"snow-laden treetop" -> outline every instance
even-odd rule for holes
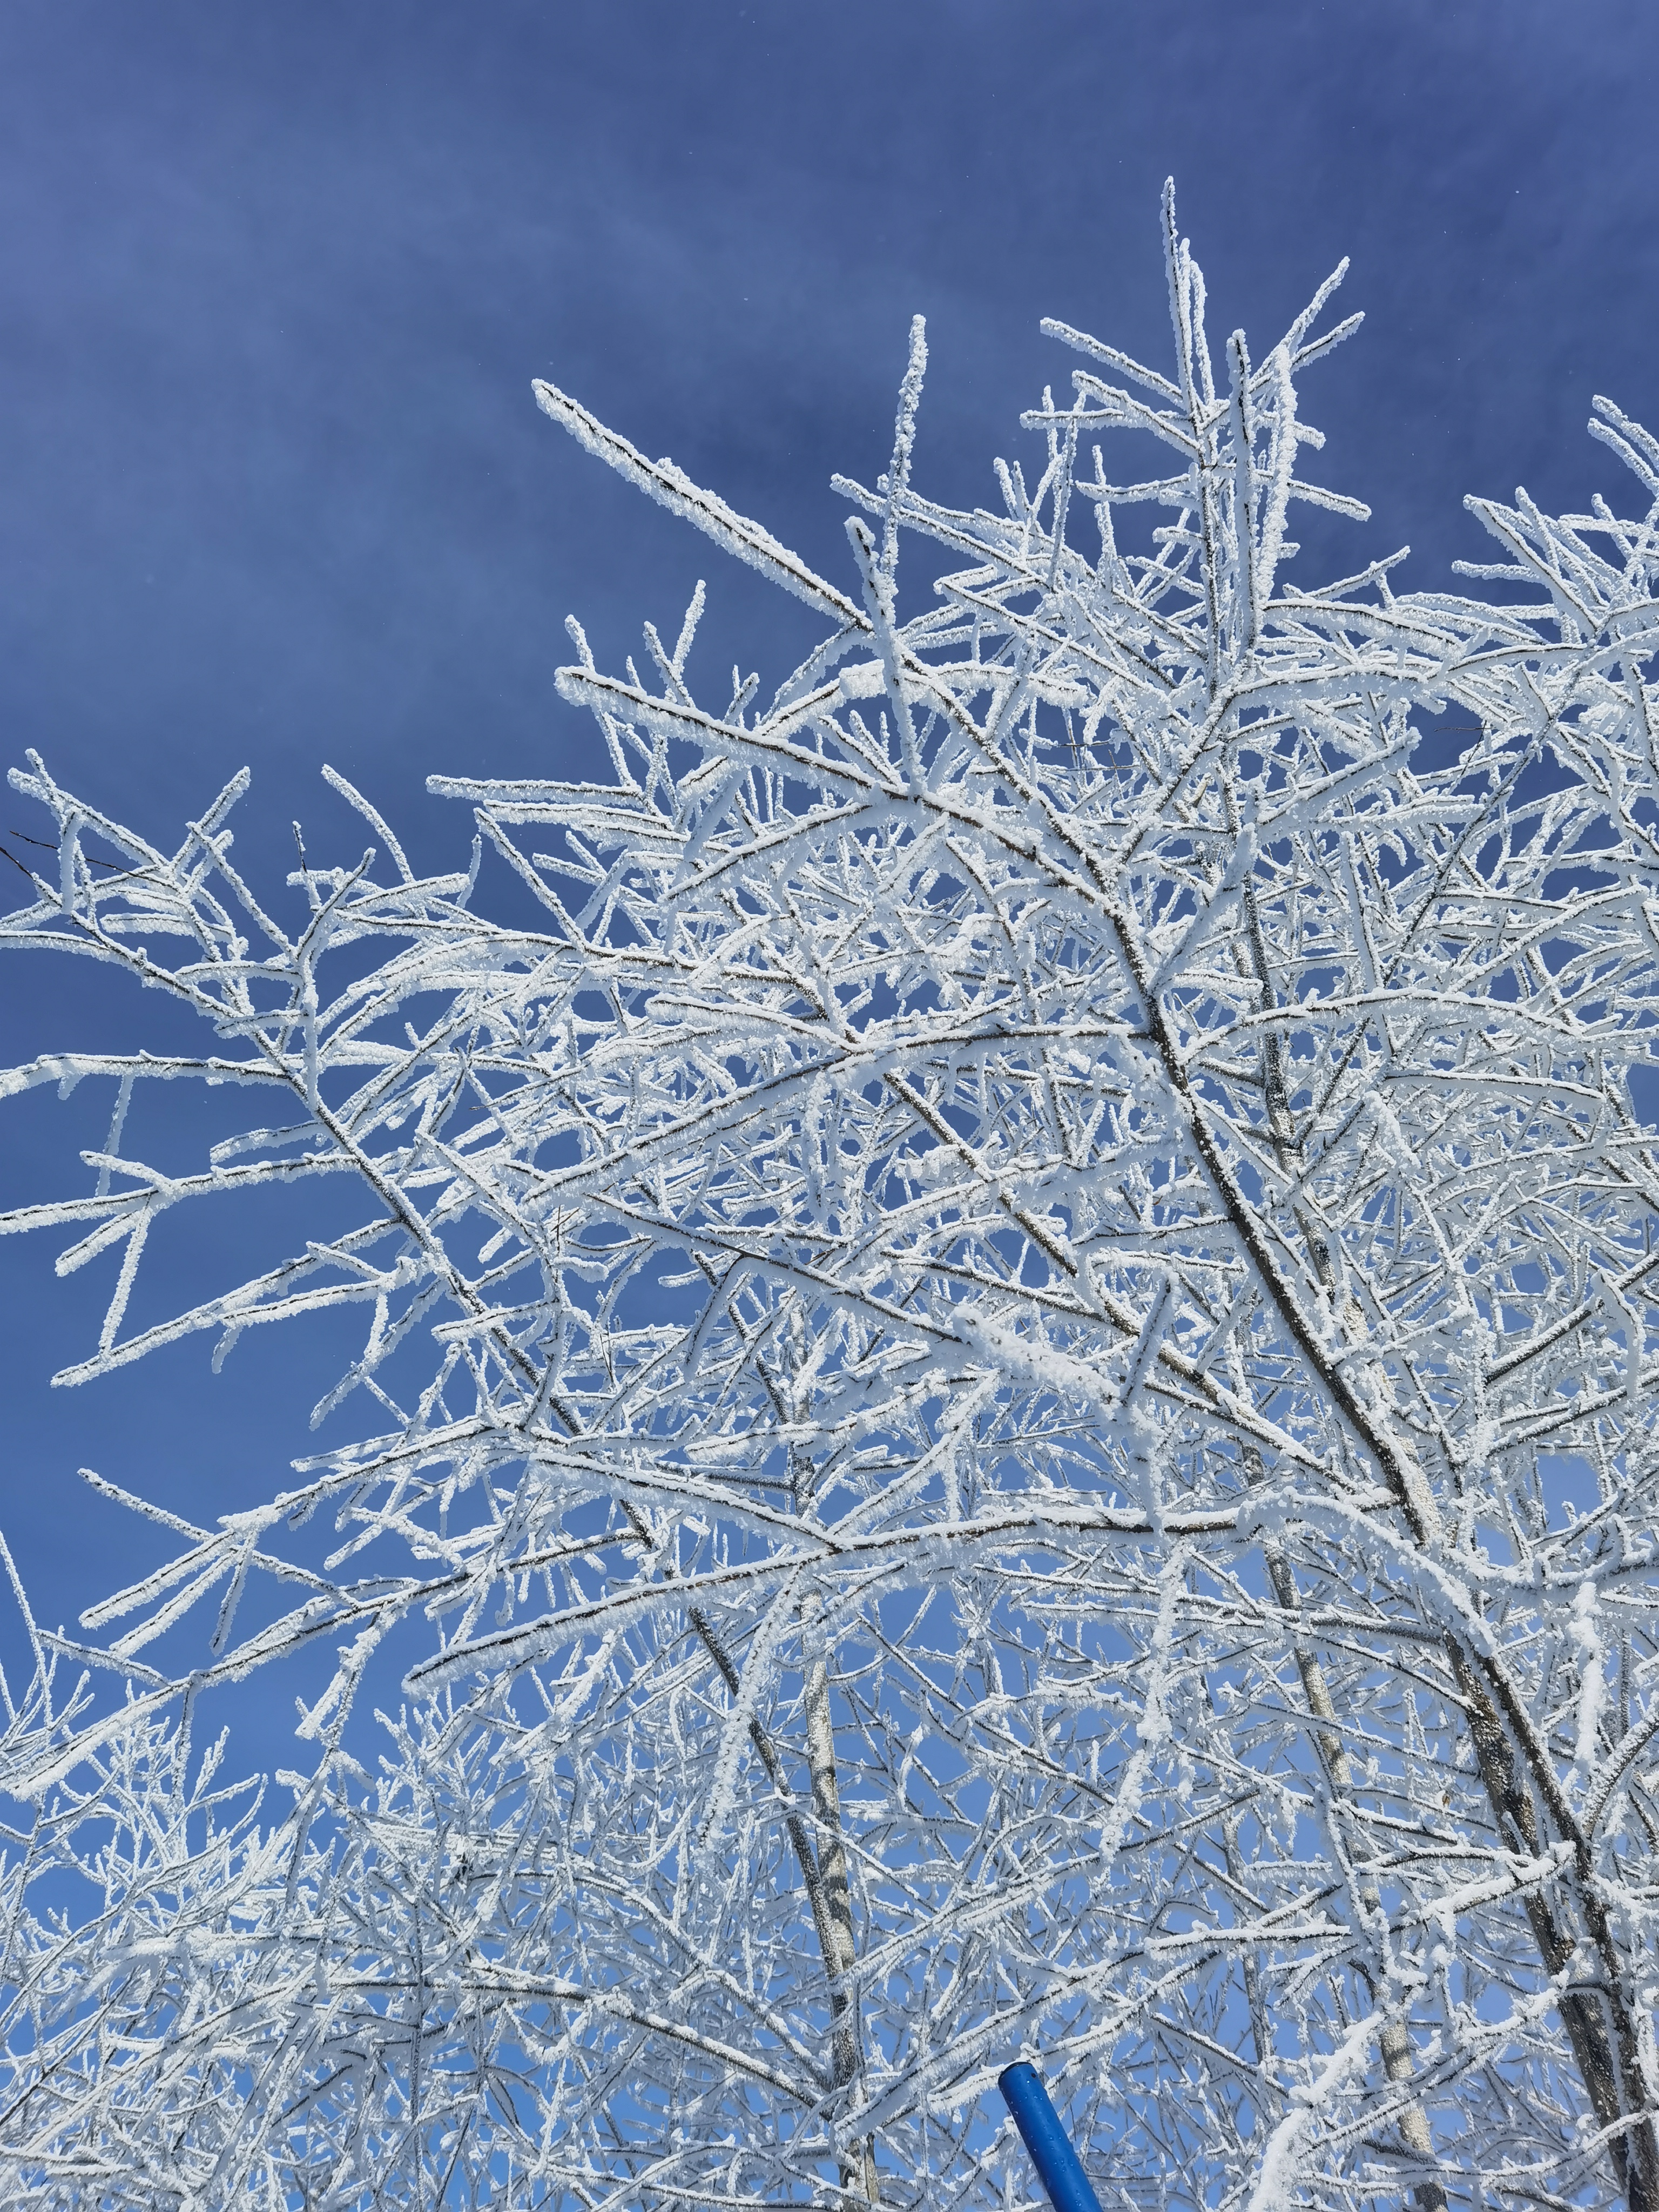
[[[693,675],[702,586],[676,638],[606,673],[580,631],[558,686],[603,739],[593,782],[438,781],[477,821],[469,871],[418,878],[377,808],[329,772],[375,839],[352,866],[300,865],[282,903],[238,875],[226,826],[239,776],[167,853],[60,788],[38,758],[12,781],[48,811],[58,865],[3,926],[8,945],[89,953],[196,1010],[213,1036],[203,1057],[59,1057],[3,1081],[112,1084],[113,1120],[80,1193],[0,1224],[75,1230],[59,1270],[122,1256],[87,1381],[168,1342],[348,1307],[367,1325],[322,1417],[368,1415],[273,1498],[179,1533],[175,1562],[87,1611],[94,1646],[50,1637],[5,1742],[10,1786],[40,1810],[10,1861],[1,2199],[45,2205],[1013,2206],[1035,2186],[990,2084],[1018,2055],[1043,2068],[1109,2207],[1659,2203],[1655,1358],[1659,1159],[1632,1088],[1657,1006],[1659,444],[1602,399],[1590,428],[1635,474],[1639,519],[1469,502],[1500,547],[1492,599],[1393,592],[1394,556],[1331,584],[1292,583],[1296,504],[1367,512],[1312,481],[1299,381],[1359,320],[1320,326],[1341,270],[1259,358],[1237,331],[1212,355],[1201,279],[1165,199],[1172,356],[1166,372],[1059,324],[1073,386],[1022,417],[1036,459],[997,468],[997,511],[946,511],[911,485],[926,349],[915,327],[890,471],[852,502],[846,589],[545,384],[538,401],[592,452],[825,619],[824,641],[770,696]],[[167,1209],[229,1191],[321,1176],[352,1194],[337,1233],[171,1320],[127,1326],[144,1238]],[[289,1817],[227,1796],[191,1749],[203,1692],[309,1644],[339,1652]],[[249,1122],[184,1176],[123,1150],[135,1085],[187,1076],[246,1087]],[[427,1623],[381,1761],[349,1712],[380,1644]],[[131,1686],[126,1702],[64,1701],[63,1668],[93,1658]],[[485,849],[520,885],[489,919]],[[92,1890],[52,1920],[71,1863]]]

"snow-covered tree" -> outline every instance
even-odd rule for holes
[[[1036,468],[997,464],[999,511],[950,512],[911,488],[925,348],[915,326],[890,471],[850,501],[848,589],[544,385],[539,404],[594,453],[824,618],[824,642],[757,708],[757,678],[693,690],[701,586],[677,637],[605,673],[577,626],[559,691],[598,724],[594,781],[439,782],[477,817],[471,868],[418,878],[376,807],[331,774],[375,841],[352,866],[298,865],[284,907],[238,874],[226,825],[241,776],[165,852],[28,766],[58,854],[3,941],[112,962],[203,1018],[202,1057],[55,1057],[4,1082],[113,1085],[113,1117],[88,1189],[0,1224],[74,1230],[59,1271],[121,1255],[88,1381],[176,1340],[352,1306],[368,1323],[319,1419],[369,1415],[270,1500],[178,1531],[177,1559],[84,1615],[93,1644],[43,1634],[0,1753],[22,1817],[4,1865],[3,2202],[83,2206],[1016,2207],[1036,2186],[991,2084],[1021,2054],[1043,2068],[1108,2208],[1658,2204],[1659,1450],[1650,1390],[1659,1322],[1659,1153],[1631,1086],[1659,1009],[1658,442],[1601,399],[1591,428],[1635,472],[1639,519],[1469,502],[1502,550],[1488,599],[1394,593],[1389,559],[1328,585],[1290,583],[1293,506],[1365,511],[1305,478],[1300,380],[1358,320],[1318,331],[1339,271],[1259,362],[1236,332],[1212,360],[1201,280],[1166,200],[1168,371],[1058,324],[1073,389],[1025,415]],[[148,1231],[175,1205],[325,1176],[356,1195],[334,1236],[161,1325],[123,1330]],[[310,1645],[339,1654],[331,1687],[301,1715],[311,1759],[262,1799],[199,1746],[204,1693]],[[249,1092],[247,1124],[185,1175],[123,1152],[134,1085],[194,1078]],[[930,590],[899,589],[902,538],[945,549]],[[1121,483],[1105,436],[1129,430],[1156,473]],[[376,1648],[430,1624],[402,1683]],[[479,855],[518,882],[488,919]]]

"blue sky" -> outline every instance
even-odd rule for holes
[[[553,696],[569,609],[614,665],[647,617],[673,625],[698,574],[712,589],[699,659],[781,674],[811,634],[808,618],[604,473],[536,414],[529,380],[551,377],[653,454],[665,452],[844,581],[836,468],[868,480],[884,464],[909,315],[927,314],[932,361],[915,467],[920,487],[957,503],[992,498],[991,456],[1022,449],[1015,415],[1072,363],[1036,331],[1053,313],[1162,362],[1166,351],[1156,198],[1166,173],[1210,284],[1212,336],[1243,322],[1261,350],[1344,252],[1366,329],[1307,386],[1305,411],[1329,434],[1321,479],[1370,501],[1374,520],[1330,542],[1344,569],[1410,541],[1407,586],[1445,586],[1453,558],[1481,552],[1464,491],[1579,505],[1617,473],[1582,428],[1593,392],[1658,422],[1659,177],[1650,125],[1659,15],[1641,4],[1205,0],[1159,10],[1105,0],[474,1],[283,0],[283,5],[11,0],[0,14],[0,688],[8,763],[36,745],[61,780],[163,841],[245,761],[255,770],[238,848],[268,880],[289,865],[292,817],[324,858],[363,843],[315,775],[326,759],[371,792],[422,860],[465,859],[471,823],[422,790],[427,774],[599,773],[589,725]],[[45,1616],[65,1620],[154,1553],[73,1481],[82,1462],[191,1515],[212,1515],[277,1488],[331,1367],[324,1327],[248,1343],[215,1382],[204,1339],[86,1390],[51,1392],[50,1372],[89,1352],[108,1283],[95,1268],[59,1285],[43,1239],[0,1243],[1,1517]],[[0,964],[9,1063],[46,1050],[161,1045],[175,1034],[157,1002],[38,957]],[[108,1109],[88,1089],[63,1109],[47,1094],[6,1105],[2,1204],[80,1188]],[[185,1303],[225,1279],[241,1230],[206,1218],[156,1249],[148,1297]],[[0,828],[40,833],[9,799]]]

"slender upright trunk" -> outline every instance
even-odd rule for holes
[[[832,2076],[838,2088],[850,2086],[859,2072],[860,2045],[856,1997],[848,1978],[856,1958],[844,1844],[842,1836],[826,1661],[808,1663],[806,1699],[809,1761],[812,1785],[814,1817],[823,1848],[822,1863],[804,1815],[795,1807],[774,1745],[758,1718],[750,1718],[749,1734],[785,1812],[785,1826],[802,1872],[830,1994]],[[693,1605],[689,1617],[735,1698],[740,1691],[739,1673],[717,1628],[702,1607]],[[842,2162],[843,2186],[873,2206],[878,2203],[872,2141],[866,2140],[854,2160]]]
[[[1499,1832],[1512,1846],[1536,1857],[1545,1838],[1539,1814],[1575,1851],[1561,1875],[1559,1906],[1534,1887],[1525,1893],[1523,1907],[1547,1973],[1559,1977],[1577,1953],[1600,1968],[1595,1980],[1560,1995],[1560,2014],[1595,2119],[1609,2135],[1614,2168],[1630,2212],[1659,2212],[1659,2138],[1643,2077],[1635,2014],[1611,1924],[1595,1892],[1588,1844],[1565,1807],[1545,1747],[1504,1705],[1512,1696],[1499,1661],[1481,1658],[1449,1629],[1443,1638],[1453,1677],[1465,1705],[1476,1764]],[[1340,1368],[1310,1343],[1293,1296],[1265,1253],[1259,1255],[1258,1279],[1354,1430],[1377,1459],[1418,1543],[1431,1555],[1442,1543],[1438,1507],[1413,1449],[1389,1418],[1394,1384],[1380,1363],[1373,1363],[1371,1404],[1367,1407],[1344,1382]],[[1282,1039],[1271,1026],[1263,1038],[1263,1079],[1269,1127],[1282,1164],[1302,1158],[1285,1078]],[[1237,957],[1255,973],[1267,1008],[1277,1004],[1252,878],[1243,885],[1244,928]],[[1296,1217],[1323,1288],[1335,1300],[1335,1275],[1328,1246],[1298,1209]],[[1195,1120],[1199,1148],[1230,1211],[1237,1194]],[[1165,1060],[1178,1089],[1186,1091],[1185,1073],[1156,1018]],[[1364,1341],[1364,1316],[1342,1316],[1359,1351]],[[1230,784],[1226,794],[1230,828],[1237,833],[1237,814]],[[1409,2068],[1408,2043],[1400,2056]]]
[[[1600,1979],[1561,1990],[1559,2011],[1599,2127],[1609,2130],[1614,2166],[1631,2212],[1659,2212],[1659,2148],[1643,2076],[1634,2017],[1626,1993],[1615,1941],[1585,1864],[1565,1870],[1564,1896],[1553,1900],[1537,1887],[1528,1889],[1522,1903],[1545,1968],[1553,1976],[1563,1976],[1577,1954],[1600,1966]],[[1517,1766],[1514,1744],[1474,1656],[1449,1632],[1446,1642],[1454,1676],[1468,1705],[1477,1765],[1499,1829],[1510,1846],[1535,1857],[1541,1849],[1537,1798]],[[1574,1838],[1581,1861],[1589,1860],[1582,1838]]]
[[[787,1783],[777,1753],[758,1717],[750,1718],[749,1734],[785,1812],[785,1826],[801,1869],[830,1996],[832,2079],[838,2089],[851,2089],[861,2069],[860,2034],[854,1973],[856,1951],[845,1847],[842,1826],[827,1656],[813,1635],[822,1601],[814,1595],[802,1607],[802,1624],[806,1645],[805,1700],[809,1769],[818,1842],[816,1846]],[[873,2138],[866,2138],[842,2166],[842,2188],[873,2207],[879,2205]],[[735,1697],[740,1689],[739,1674],[718,1631],[702,1607],[692,1606],[689,1617]],[[781,1381],[761,1366],[759,1370],[781,1420],[799,1422],[805,1410]],[[791,1492],[799,1512],[811,1468],[791,1455]],[[745,1342],[750,1334],[734,1310],[730,1318]],[[715,1289],[720,1285],[707,1261],[698,1262]]]
[[[818,1837],[817,1867],[825,1924],[820,1930],[831,1992],[832,2062],[836,2086],[849,2088],[859,2075],[861,2057],[857,1995],[853,1978],[856,1953],[846,1851],[842,1826],[827,1655],[810,1635],[811,1620],[817,1607],[810,1608],[805,1697],[808,1759]],[[879,2203],[872,2140],[866,2137],[842,2166],[843,2185],[873,2206]]]
[[[1322,1662],[1315,1653],[1293,1635],[1292,1648],[1309,1710],[1317,1723],[1316,1741],[1335,1804],[1346,1811],[1354,1806],[1355,1789],[1352,1763],[1340,1735],[1338,1717]],[[1414,2063],[1408,2030],[1401,2019],[1393,2015],[1384,2021],[1379,2039],[1385,2075],[1390,2083],[1403,2084],[1413,2079]],[[1431,2166],[1438,2165],[1426,2112],[1420,2100],[1413,2096],[1399,2116],[1401,2137],[1414,2158]],[[1279,1545],[1266,1545],[1264,1555],[1277,1601],[1288,1616],[1299,1615],[1302,1602],[1291,1564]],[[1438,2179],[1425,2179],[1413,2185],[1413,2200],[1418,2212],[1447,2212],[1448,2198]],[[1383,1908],[1378,1887],[1369,1875],[1360,1875],[1359,1899],[1365,1913],[1380,1918]],[[1263,1472],[1259,1454],[1248,1447],[1244,1457],[1250,1480],[1260,1480]],[[1368,1968],[1358,1969],[1375,2002],[1376,1982]]]
[[[1337,1717],[1322,1664],[1313,1652],[1297,1640],[1292,1647],[1310,1713],[1322,1725],[1317,1740],[1334,1800],[1347,1808],[1355,1797],[1352,1765],[1337,1726]],[[1264,1042],[1264,1090],[1271,1131],[1281,1164],[1301,1156],[1285,1078],[1282,1042],[1275,1030],[1268,1030]],[[1391,2017],[1383,2026],[1379,2039],[1386,2078],[1395,2084],[1409,2081],[1415,2072],[1409,2035],[1403,2021]],[[1243,904],[1251,962],[1267,1005],[1276,1002],[1253,880],[1244,885]],[[1413,2096],[1401,2112],[1401,2135],[1414,2157],[1435,2164],[1431,2130],[1421,2100]],[[1287,1614],[1300,1613],[1300,1599],[1291,1565],[1279,1546],[1266,1547],[1266,1559],[1276,1598]],[[1298,1213],[1298,1221],[1327,1291],[1335,1288],[1328,1248]],[[1415,2184],[1412,2196],[1418,2212],[1446,2212],[1447,2193],[1437,2179]],[[1366,1911],[1381,1915],[1381,1899],[1374,1883],[1364,1881],[1360,1896]],[[1250,1447],[1244,1452],[1247,1477],[1258,1480],[1263,1473],[1260,1455]],[[1237,830],[1237,813],[1230,786],[1227,793],[1230,819]]]

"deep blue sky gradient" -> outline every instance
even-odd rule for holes
[[[1655,422],[1659,173],[1650,125],[1659,15],[1649,3],[1205,0],[1158,9],[1106,0],[748,0],[350,1],[10,0],[0,13],[0,689],[8,763],[37,745],[61,779],[165,842],[242,762],[256,771],[238,849],[269,884],[289,865],[296,812],[315,858],[355,857],[366,838],[315,779],[327,758],[370,791],[427,863],[463,859],[471,823],[422,791],[428,773],[596,773],[592,727],[553,695],[571,608],[614,665],[647,616],[669,629],[702,573],[712,605],[694,670],[719,696],[734,657],[772,684],[815,635],[810,620],[587,460],[534,411],[528,380],[545,374],[848,581],[835,468],[871,479],[884,464],[909,314],[927,314],[932,360],[915,465],[921,487],[957,502],[993,502],[992,454],[1022,451],[1015,415],[1073,362],[1036,331],[1054,313],[1167,365],[1156,198],[1167,172],[1210,284],[1212,337],[1243,321],[1261,353],[1343,252],[1366,330],[1306,384],[1304,412],[1329,432],[1321,478],[1371,501],[1374,521],[1328,539],[1343,569],[1410,540],[1407,586],[1433,586],[1482,544],[1459,499],[1526,484],[1548,507],[1625,494],[1582,426],[1595,391]],[[90,1350],[114,1261],[57,1283],[47,1239],[0,1243],[1,1519],[46,1616],[64,1620],[161,1548],[73,1483],[78,1463],[205,1516],[276,1488],[342,1343],[322,1323],[249,1340],[216,1382],[204,1339],[78,1393],[49,1391],[50,1372]],[[47,1049],[162,1044],[180,1033],[164,1006],[84,967],[32,958],[0,964],[8,1062]],[[100,1141],[109,1101],[87,1086],[67,1108],[40,1094],[4,1107],[1,1204],[85,1187],[76,1147]],[[298,1217],[181,1224],[158,1242],[141,1319],[202,1295]],[[133,1135],[184,1162],[201,1134],[182,1098]],[[0,830],[40,830],[9,798]]]

